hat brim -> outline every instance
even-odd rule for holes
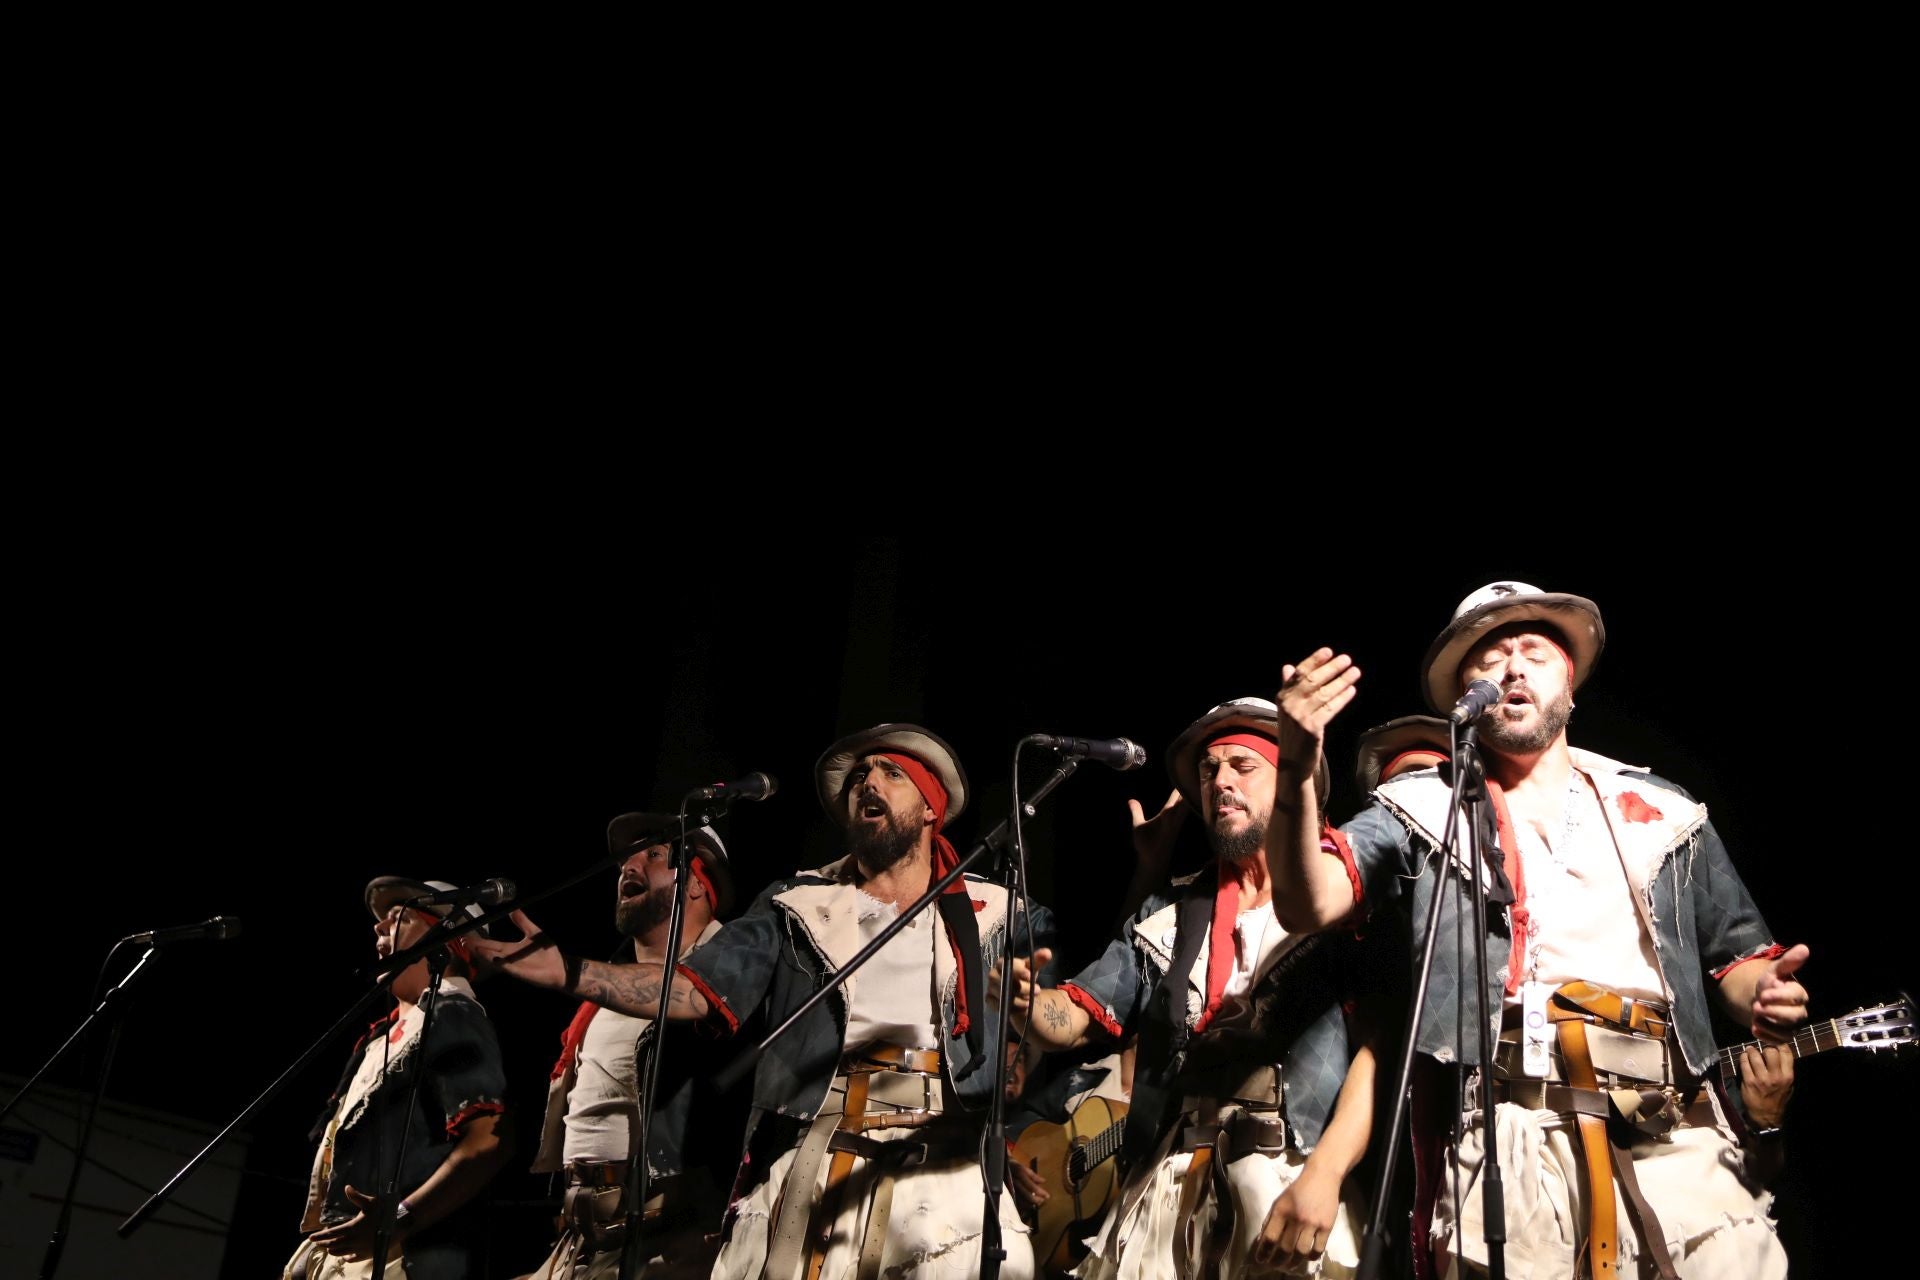
[[[364,890],[364,900],[373,918],[382,920],[395,905],[434,893],[434,889],[423,881],[397,876],[380,876],[371,881]],[[442,916],[449,914],[450,908],[442,907],[421,908]]]
[[[967,779],[953,749],[941,738],[920,726],[892,722],[842,739],[827,748],[816,764],[815,773],[819,799],[824,809],[844,828],[850,819],[840,801],[855,762],[875,752],[900,752],[917,758],[933,772],[949,795],[943,827],[949,827],[964,812],[969,798]]]
[[[679,831],[678,815],[655,812],[633,812],[619,815],[608,823],[607,834],[609,855],[618,857],[639,847],[647,847],[654,843],[671,843]],[[732,908],[735,898],[728,854],[719,835],[710,826],[697,826],[688,831],[688,840],[712,883],[717,900],[712,906],[716,915],[724,914]]]
[[[1363,798],[1377,788],[1381,774],[1390,762],[1411,750],[1433,749],[1445,757],[1451,748],[1448,722],[1436,717],[1415,715],[1398,718],[1369,730],[1361,736],[1355,764],[1355,780]]]
[[[1192,724],[1177,737],[1167,751],[1167,768],[1173,784],[1196,814],[1201,813],[1202,801],[1198,761],[1207,744],[1222,735],[1241,729],[1270,738],[1277,738],[1278,716],[1263,716],[1239,707],[1227,706],[1216,710]],[[1324,815],[1329,801],[1330,772],[1323,754],[1316,767],[1315,782],[1319,808]]]
[[[1549,623],[1563,636],[1574,668],[1570,687],[1577,690],[1589,676],[1605,644],[1605,629],[1597,606],[1589,599],[1568,594],[1544,593],[1536,595],[1512,596],[1489,602],[1456,618],[1436,638],[1423,661],[1424,693],[1429,708],[1444,715],[1460,695],[1459,669],[1469,652],[1488,632],[1513,622],[1538,621]]]

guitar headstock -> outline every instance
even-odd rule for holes
[[[1915,1043],[1915,1009],[1912,999],[1903,992],[1899,1000],[1885,1004],[1857,1010],[1832,1020],[1839,1047],[1864,1048],[1877,1051],[1883,1049],[1897,1049]]]

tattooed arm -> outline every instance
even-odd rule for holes
[[[633,1016],[657,1017],[660,1002],[662,966],[658,961],[619,965],[564,955],[524,912],[514,911],[512,918],[525,937],[512,943],[468,934],[468,946],[480,965],[487,970],[503,972],[538,987],[566,992]],[[669,1019],[703,1019],[709,1011],[708,1002],[684,975],[677,975],[672,985]]]
[[[589,960],[578,960],[568,957],[567,961],[573,980],[570,990],[582,998],[633,1016],[656,1018],[660,1006],[663,965],[657,961],[629,964],[618,964]],[[684,974],[676,974],[671,988],[667,1018],[677,1020],[697,1020],[705,1018],[710,1011],[709,1003]]]
[[[1015,957],[1012,962],[1012,1013],[1014,1024],[1025,1024],[1031,1036],[1042,1043],[1050,1052],[1080,1047],[1089,1041],[1090,1017],[1061,990],[1036,988],[1033,977],[1034,968],[1046,966],[1052,954],[1048,948],[1040,948],[1034,953],[1031,965],[1027,958]]]

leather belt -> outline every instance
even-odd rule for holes
[[[849,1073],[878,1070],[897,1070],[937,1075],[941,1071],[940,1052],[936,1049],[910,1049],[890,1044],[874,1044],[849,1053],[843,1058],[843,1071]]]
[[[1216,1123],[1187,1125],[1182,1128],[1178,1150],[1184,1152],[1215,1146],[1222,1132],[1226,1135],[1232,1155],[1236,1158],[1249,1154],[1277,1154],[1288,1146],[1288,1128],[1284,1119],[1278,1116],[1265,1117],[1242,1111],[1234,1111]]]
[[[1661,1039],[1667,1038],[1669,1018],[1667,1007],[1660,1002],[1621,995],[1597,984],[1574,980],[1557,988],[1548,1002],[1547,1014],[1550,1021],[1555,1022],[1586,1017],[1623,1030]],[[1519,1009],[1508,1009],[1504,1016],[1504,1025],[1510,1028],[1518,1026]]]
[[[623,1186],[628,1175],[628,1161],[591,1162],[587,1160],[567,1163],[562,1171],[569,1186]]]
[[[1615,1194],[1616,1178],[1639,1226],[1642,1245],[1663,1280],[1678,1280],[1662,1228],[1639,1187],[1630,1149],[1632,1126],[1668,1125],[1680,1118],[1677,1092],[1670,1086],[1671,1072],[1666,1043],[1666,1011],[1660,1006],[1618,995],[1594,983],[1570,982],[1557,989],[1548,1002],[1548,1016],[1556,1031],[1559,1071],[1565,1082],[1507,1078],[1495,1082],[1494,1097],[1572,1116],[1577,1126],[1587,1175],[1588,1230],[1583,1249],[1592,1280],[1621,1280],[1623,1272]],[[1652,1083],[1655,1089],[1601,1089],[1594,1046],[1606,1048],[1610,1075]],[[1510,1072],[1520,1046],[1507,1041],[1499,1047],[1503,1070]]]
[[[1233,1238],[1236,1212],[1226,1170],[1233,1162],[1249,1154],[1278,1154],[1286,1149],[1289,1131],[1284,1118],[1269,1106],[1257,1114],[1232,1104],[1223,1109],[1211,1104],[1188,1114],[1196,1120],[1179,1128],[1177,1150],[1193,1153],[1182,1181],[1172,1245],[1176,1273],[1183,1275],[1216,1273]],[[1204,1240],[1194,1240],[1198,1211],[1210,1192],[1215,1204],[1214,1221]],[[1278,1073],[1267,1067],[1267,1087],[1277,1094]]]
[[[1667,1041],[1644,1035],[1632,1034],[1601,1025],[1585,1023],[1588,1048],[1597,1079],[1607,1087],[1617,1082],[1649,1083],[1658,1086],[1673,1084],[1672,1049]],[[1516,1080],[1528,1079],[1521,1064],[1523,1049],[1516,1032],[1506,1032],[1495,1050],[1496,1075],[1503,1079]],[[1548,1081],[1567,1081],[1565,1053],[1556,1048],[1550,1055]],[[1584,1021],[1570,1017],[1562,1021]]]
[[[1205,1102],[1236,1102],[1257,1107],[1275,1108],[1282,1105],[1281,1072],[1269,1064],[1250,1069],[1241,1065],[1217,1067],[1178,1076],[1172,1084],[1186,1096],[1188,1111]]]

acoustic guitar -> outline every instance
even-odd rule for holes
[[[1045,1184],[1050,1199],[1038,1207],[1031,1242],[1034,1255],[1048,1274],[1061,1275],[1076,1265],[1086,1253],[1079,1241],[1095,1229],[1117,1190],[1117,1171],[1110,1159],[1119,1151],[1129,1104],[1091,1096],[1081,1102],[1064,1125],[1036,1121],[1024,1129],[1014,1145],[1014,1158],[1036,1171]]]

